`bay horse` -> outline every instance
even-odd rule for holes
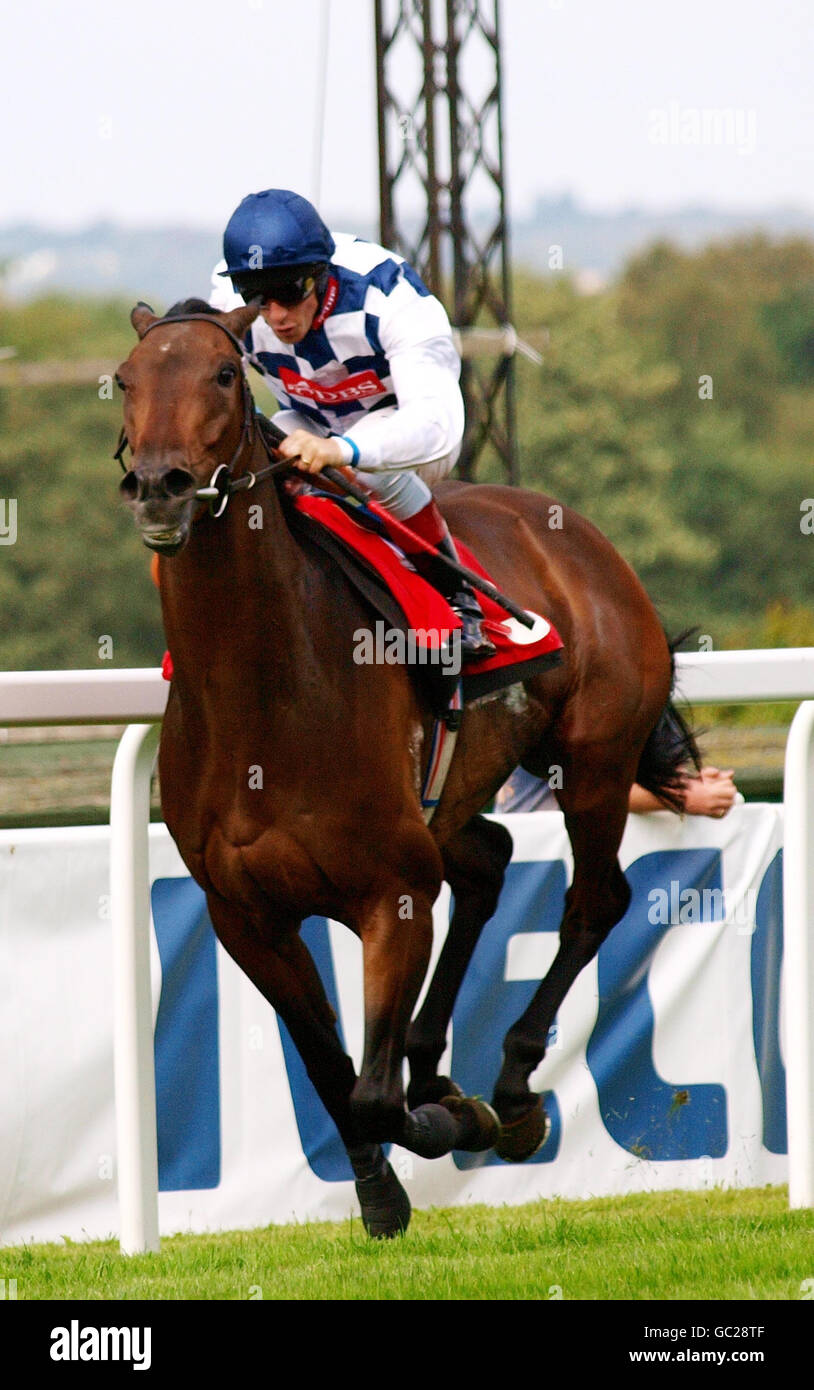
[[[163,620],[174,669],[160,741],[159,770],[163,817],[191,875],[204,890],[213,926],[222,944],[285,1022],[350,1157],[365,1229],[385,1238],[407,1229],[411,1205],[380,1146],[389,1140],[426,1157],[492,1148],[510,1162],[526,1159],[545,1141],[547,1120],[528,1079],[544,1056],[548,1031],[571,984],[628,907],[630,891],[617,859],[634,779],[675,807],[681,765],[695,752],[692,737],[671,703],[673,658],[656,612],[632,570],[593,525],[566,507],[555,527],[552,498],[513,488],[448,481],[436,493],[449,524],[508,595],[553,622],[565,643],[562,664],[500,694],[467,706],[441,801],[429,826],[420,806],[421,773],[432,727],[432,713],[403,666],[354,664],[354,633],[370,624],[370,609],[331,559],[290,525],[290,503],[272,478],[244,369],[242,339],[260,309],[257,303],[222,314],[190,299],[160,318],[142,303],[130,315],[139,340],[115,377],[126,396],[119,459],[127,441],[133,457],[120,487],[146,545],[158,553]],[[523,1015],[508,1032],[491,1106],[463,1095],[451,1079],[437,1074],[456,995],[481,930],[495,911],[513,844],[507,829],[479,813],[518,764],[540,777],[561,768],[560,803],[575,859],[555,960]],[[358,1078],[338,1039],[332,1009],[298,928],[312,913],[343,922],[362,940],[364,982],[364,1052]],[[455,894],[453,919],[422,1009],[412,1018],[431,955],[433,904],[445,878]],[[401,1071],[406,1056],[411,1074],[406,1098]]]

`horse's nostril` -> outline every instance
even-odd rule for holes
[[[192,473],[180,468],[173,468],[164,476],[163,485],[168,495],[175,497],[180,497],[194,489],[197,485]]]
[[[120,482],[120,493],[127,503],[145,503],[149,501],[157,502],[168,499],[176,500],[195,493],[197,485],[194,476],[188,470],[179,467],[168,470],[164,473],[140,472],[132,468]]]

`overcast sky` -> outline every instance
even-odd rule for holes
[[[244,193],[270,186],[291,187],[318,199],[326,219],[345,226],[377,220],[377,185],[373,0],[136,0],[128,6],[100,0],[5,0],[3,24],[4,59],[0,98],[4,147],[0,223],[27,219],[70,228],[104,216],[131,225],[173,222],[220,228]],[[814,0],[501,0],[507,184],[511,211],[523,215],[539,197],[570,193],[591,209],[614,210],[634,205],[655,209],[702,202],[730,210],[788,204],[814,211]],[[326,11],[330,18],[322,169],[316,161],[319,57]]]

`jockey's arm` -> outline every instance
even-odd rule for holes
[[[464,431],[464,404],[459,385],[460,361],[450,337],[439,337],[402,350],[390,357],[391,374],[398,405],[393,411],[372,412],[356,423],[343,439],[347,462],[365,471],[410,469],[458,454]]]
[[[311,472],[328,465],[349,464],[365,472],[396,471],[418,467],[450,456],[457,457],[464,430],[464,406],[458,382],[459,360],[450,338],[438,338],[406,349],[390,359],[393,384],[398,403],[396,408],[371,413],[355,423],[345,436],[334,436],[323,439],[301,429],[294,431],[281,447],[281,452],[289,458],[298,453]]]

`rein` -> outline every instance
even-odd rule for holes
[[[285,435],[265,419],[261,428],[249,385],[245,367],[246,361],[262,370],[260,364],[230,330],[215,317],[203,314],[179,314],[158,319],[145,330],[142,338],[155,328],[170,324],[188,322],[202,322],[213,324],[225,334],[240,356],[243,406],[243,423],[238,444],[228,464],[217,464],[207,485],[197,489],[196,496],[208,502],[210,515],[216,518],[223,514],[232,493],[253,488],[258,482],[292,467],[291,460],[274,458],[274,442],[279,443]],[[254,443],[255,428],[270,463],[255,472],[246,472],[237,478],[233,477],[233,469],[245,445]],[[122,427],[116,449],[112,457],[118,461],[124,473],[128,472],[123,455],[129,443],[124,427]]]

